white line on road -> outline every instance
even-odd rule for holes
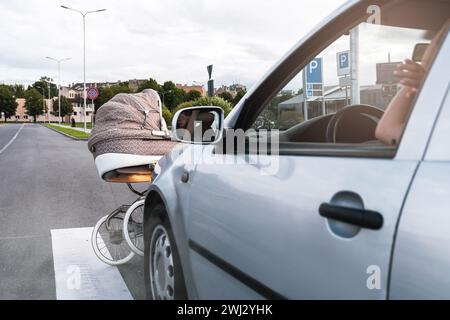
[[[3,240],[19,240],[28,239],[41,238],[46,236],[27,235],[23,235],[25,236],[14,236],[0,237],[0,241]]]
[[[83,300],[87,299],[102,300],[129,300],[133,299],[117,267],[107,265],[99,260],[93,251],[90,239],[93,228],[75,228],[71,229],[52,229],[51,231],[55,277],[56,291],[56,298],[59,300]]]
[[[24,127],[25,123],[23,123],[17,132],[7,144],[0,150],[0,154],[4,152],[12,143],[15,140],[22,129]]]

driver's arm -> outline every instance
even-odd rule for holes
[[[375,135],[377,139],[387,144],[397,145],[406,123],[406,119],[412,104],[412,100],[416,94],[408,87],[402,87],[397,93],[387,108],[376,128]]]
[[[399,141],[407,120],[407,117],[412,106],[413,99],[415,97],[427,70],[431,65],[431,60],[434,53],[438,47],[438,42],[442,33],[445,28],[443,28],[435,36],[424,54],[421,65],[407,58],[404,63],[400,64],[393,73],[400,78],[400,84],[404,86],[399,90],[388,106],[383,116],[378,123],[375,133],[377,139],[387,144],[396,145]]]

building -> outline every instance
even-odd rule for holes
[[[214,92],[215,95],[218,95],[225,92],[229,92],[228,89],[229,88],[225,85],[223,85],[220,87],[215,89]]]
[[[86,88],[93,87],[101,88],[102,87],[109,87],[123,83],[120,81],[116,81],[118,82],[100,82],[86,83]],[[74,83],[68,86],[74,90],[82,92],[84,87],[84,83]]]
[[[215,90],[215,95],[218,95],[224,92],[227,92],[231,94],[233,98],[236,96],[239,91],[243,91],[246,92],[247,90],[246,86],[239,84],[233,84],[229,86],[223,85]]]
[[[176,86],[177,88],[182,90],[187,93],[190,91],[198,91],[201,95],[202,96],[206,96],[207,93],[203,85],[194,85],[180,84],[176,84]]]
[[[247,91],[247,87],[245,85],[239,84],[233,84],[229,86],[229,89],[232,94],[234,93],[235,95],[238,91],[242,91],[246,92]]]
[[[318,116],[322,114],[323,103],[325,106],[326,113],[333,113],[350,104],[350,90],[339,86],[325,86],[324,94],[324,98],[322,101],[322,97],[314,97],[308,98],[308,114],[310,118]],[[367,85],[360,87],[360,100],[361,104],[366,104],[380,108],[385,110],[393,96],[386,95],[382,85]],[[278,106],[280,114],[286,111],[295,111],[302,115],[303,115],[303,110],[304,98],[302,93],[282,102]]]
[[[78,92],[71,87],[63,86],[61,86],[61,95],[65,97],[65,98],[70,100],[75,99],[78,93]]]
[[[66,87],[62,87],[61,91],[61,95],[68,99],[72,105],[73,109],[73,113],[68,119],[69,122],[72,118],[78,123],[84,122],[84,115],[83,108],[84,102],[83,97],[84,83],[76,83]],[[87,99],[86,104],[86,122],[91,123],[93,119],[94,115],[94,104],[92,100]],[[119,82],[113,82],[115,83],[107,82],[101,83],[86,83],[86,88],[95,87],[99,88],[102,87],[106,87],[118,84]]]
[[[66,121],[64,122],[69,122],[72,117],[77,121],[78,122],[82,122],[82,111],[82,101],[80,105],[80,102],[81,92],[78,91],[71,87],[62,86],[61,89],[61,96],[65,97],[72,105],[74,111],[73,112],[71,116],[71,117],[67,117],[67,119],[63,119]]]
[[[128,86],[131,92],[137,92],[142,84],[148,80],[144,79],[133,79],[128,81]]]
[[[33,117],[28,115],[27,111],[25,107],[26,99],[19,98],[15,100],[17,104],[16,114],[6,119],[7,122],[33,122]],[[36,122],[48,122],[49,120],[52,122],[58,122],[58,117],[52,114],[53,112],[53,99],[44,99],[45,108],[50,111],[50,115],[47,113],[43,113],[36,118]],[[43,107],[44,109],[44,104]]]

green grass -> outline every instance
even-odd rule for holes
[[[78,128],[84,128],[84,123],[80,122],[81,123],[77,123],[74,125]],[[62,122],[61,125],[65,125],[70,127],[71,125],[71,123],[66,122]],[[88,128],[86,129],[92,129],[92,125],[91,123],[87,123],[86,127]]]
[[[86,139],[90,137],[90,135],[91,134],[80,131],[79,131],[69,128],[64,128],[62,127],[49,124],[44,124],[44,126],[66,134],[72,137],[82,139]]]

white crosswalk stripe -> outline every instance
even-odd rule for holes
[[[56,296],[58,300],[79,300],[83,299],[108,300],[129,300],[133,298],[126,285],[117,267],[107,265],[99,260],[94,253],[90,242],[90,238],[93,228],[74,228],[72,229],[55,229],[51,230],[56,290]]]

